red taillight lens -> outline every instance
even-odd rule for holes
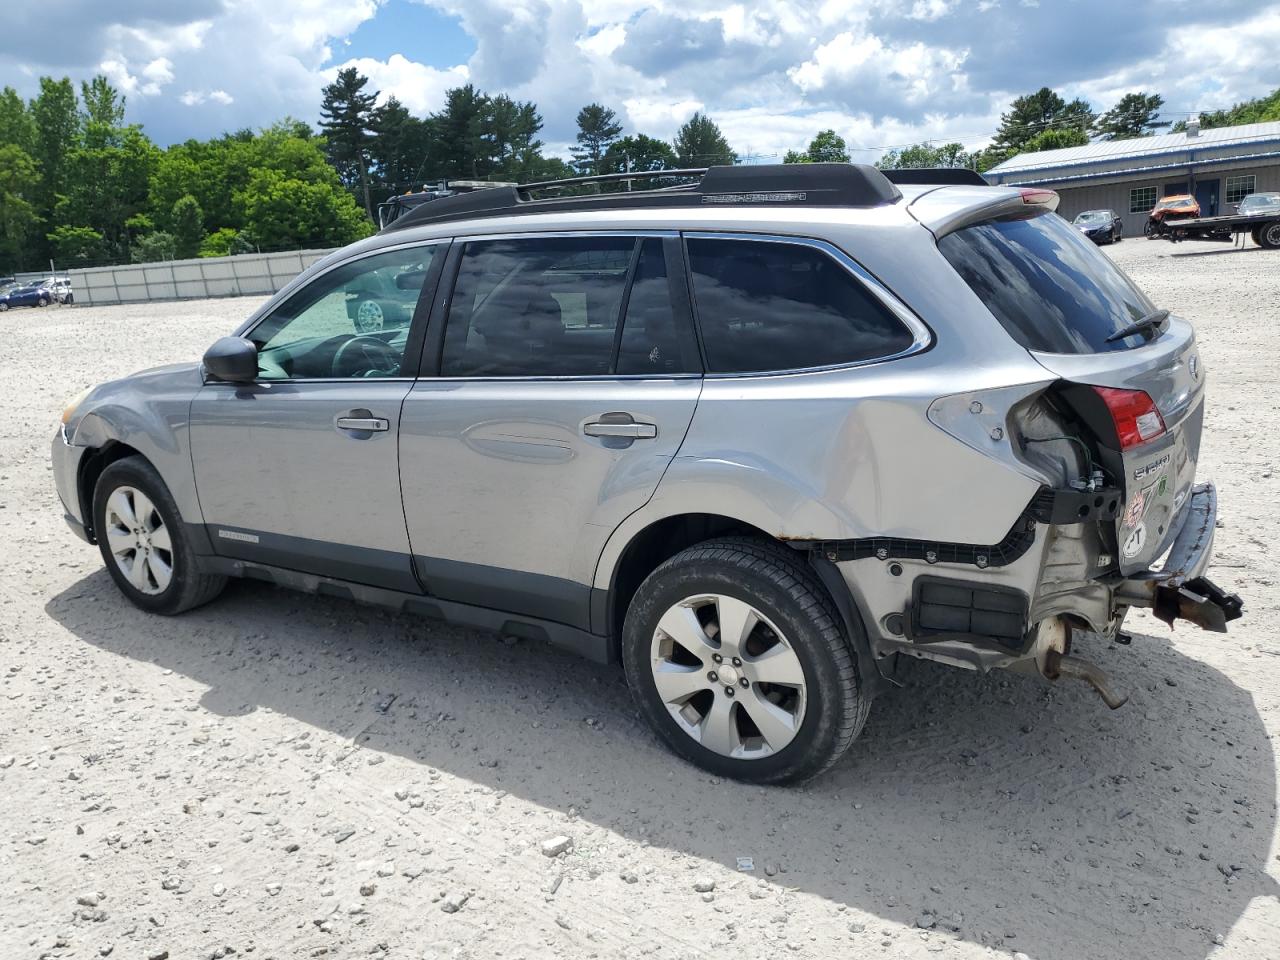
[[[1093,386],[1094,390],[1106,405],[1112,417],[1119,439],[1122,451],[1136,447],[1162,436],[1167,431],[1162,416],[1150,396],[1145,391]]]

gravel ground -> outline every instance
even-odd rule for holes
[[[1223,516],[1215,578],[1244,595],[1249,611],[1226,638],[1135,616],[1133,646],[1084,645],[1134,696],[1126,708],[1110,713],[1087,687],[905,664],[902,687],[876,702],[864,736],[832,773],[801,789],[752,788],[714,779],[665,753],[633,712],[620,674],[543,648],[251,583],[234,584],[216,603],[176,619],[146,616],[122,601],[93,551],[64,529],[48,466],[48,443],[64,398],[91,382],[154,364],[191,358],[251,311],[252,299],[8,313],[0,356],[0,472],[0,718],[0,957],[505,957],[840,957],[1257,958],[1280,956],[1274,737],[1280,729],[1280,647],[1268,625],[1280,598],[1267,550],[1280,539],[1275,332],[1280,309],[1280,254],[1130,240],[1109,251],[1158,299],[1198,322],[1211,393],[1200,473],[1219,482]]]

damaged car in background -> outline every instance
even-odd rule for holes
[[[482,190],[420,204],[371,237],[320,260],[195,362],[138,373],[94,388],[68,404],[53,443],[53,475],[71,529],[98,548],[121,593],[142,609],[173,615],[212,600],[233,576],[370,603],[554,644],[623,668],[639,709],[674,752],[716,773],[763,784],[803,780],[831,766],[855,738],[901,656],[1089,682],[1112,708],[1126,696],[1087,654],[1100,638],[1128,643],[1122,622],[1135,606],[1219,632],[1241,613],[1241,600],[1207,580],[1217,516],[1215,487],[1197,479],[1207,377],[1192,324],[1149,300],[1081,231],[1058,216],[1052,190],[993,187],[968,170],[880,171],[853,163],[731,167],[585,178],[606,187],[648,176],[664,189],[582,194],[583,179]],[[346,309],[375,275],[392,278],[405,322],[369,324]]]

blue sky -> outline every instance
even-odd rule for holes
[[[929,139],[981,146],[1014,96],[1048,85],[1104,109],[1131,89],[1161,93],[1173,119],[1280,88],[1280,2],[1261,0],[668,0],[141,0],[45,0],[13,6],[0,33],[0,82],[31,96],[44,73],[81,80],[103,72],[127,95],[129,116],[161,144],[267,124],[287,115],[316,122],[321,88],[342,66],[355,65],[384,96],[394,94],[419,114],[438,109],[446,89],[465,82],[537,102],[546,123],[542,136],[551,152],[566,152],[580,106],[598,100],[617,110],[628,130],[668,139],[696,109],[710,113],[739,151],[767,161],[804,144],[819,129],[834,128],[855,148],[855,159],[873,160],[883,148]],[[56,23],[56,42],[32,42]]]

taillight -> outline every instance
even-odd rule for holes
[[[1164,421],[1152,398],[1145,391],[1093,386],[1094,390],[1107,406],[1114,423],[1122,451],[1136,447],[1162,436],[1166,430]]]

